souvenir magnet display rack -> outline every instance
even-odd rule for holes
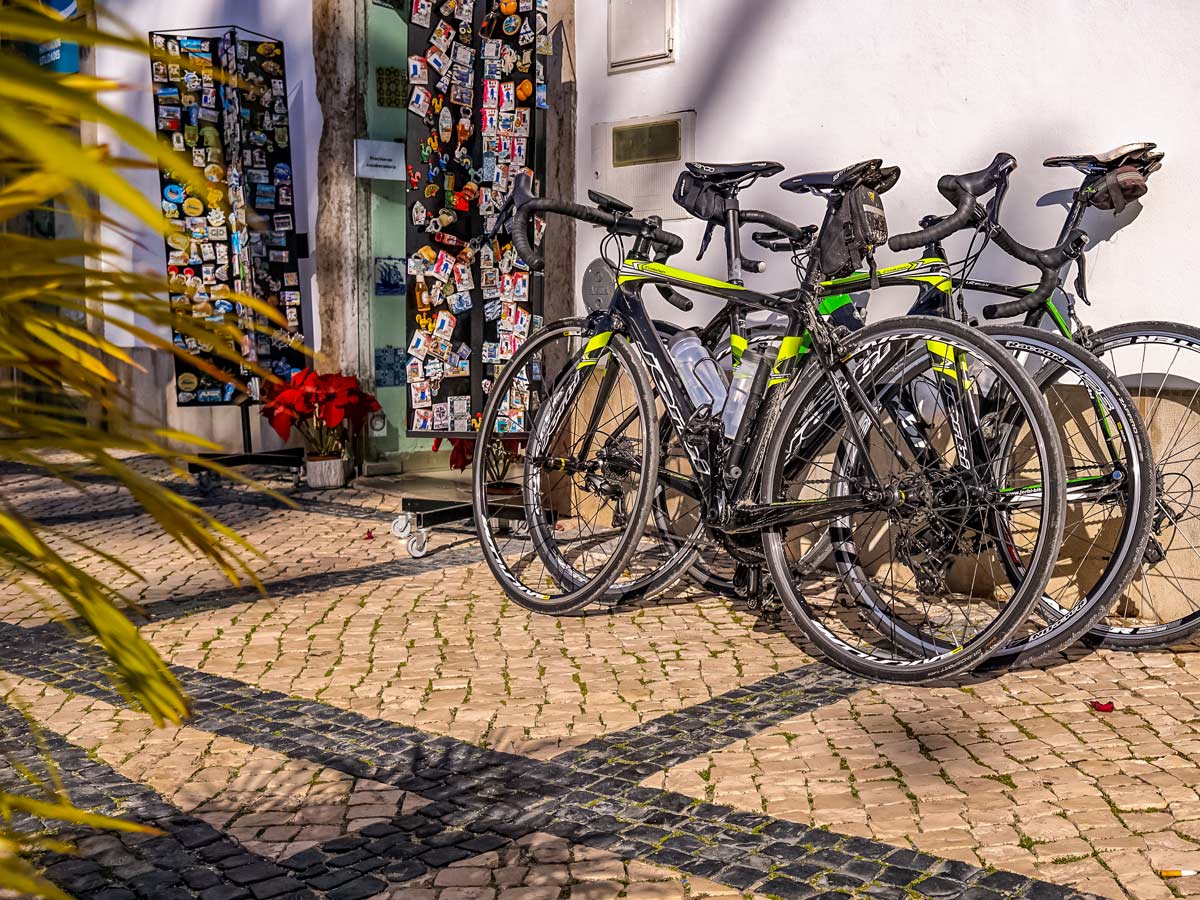
[[[284,51],[279,40],[237,28],[223,27],[149,33],[151,42],[160,55],[151,62],[157,132],[174,147],[177,170],[160,170],[163,211],[172,227],[165,240],[171,305],[179,314],[237,323],[244,336],[239,351],[245,363],[256,363],[283,378],[304,365],[301,302]],[[300,470],[303,451],[253,452],[249,406],[258,399],[259,379],[178,331],[172,339],[194,359],[243,379],[250,389],[247,397],[185,359],[175,357],[175,394],[179,407],[239,405],[242,418],[243,453],[205,455],[226,465],[271,465]],[[239,294],[249,294],[281,310],[288,325],[263,331],[264,320],[236,301]],[[189,168],[199,172],[209,187],[203,196],[192,191],[175,173]]]
[[[472,438],[494,375],[542,320],[541,280],[531,275],[518,258],[504,229],[490,242],[480,237],[494,230],[495,218],[522,171],[538,176],[545,167],[545,128],[540,115],[548,106],[544,64],[551,51],[547,22],[547,0],[410,0],[409,48],[417,52],[408,58],[409,122],[406,162],[409,186],[407,325],[409,337],[405,374],[408,386],[407,433],[410,437]],[[414,557],[425,556],[431,527],[470,519],[471,503],[406,497],[392,529]],[[528,391],[511,393],[504,427],[517,438],[523,432]]]
[[[410,437],[471,438],[498,365],[502,365],[541,320],[541,286],[522,265],[505,230],[494,240],[482,242],[521,171],[537,173],[544,158],[544,130],[540,114],[546,107],[545,60],[550,51],[546,0],[410,0],[408,79],[410,113],[407,144],[409,281],[405,304],[409,339],[405,369],[408,388],[407,433]],[[513,395],[505,426],[516,435],[524,430],[525,396]]]

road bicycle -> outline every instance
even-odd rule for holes
[[[810,265],[796,297],[754,291],[742,284],[741,226],[762,223],[802,245],[803,230],[767,212],[739,209],[738,190],[782,169],[774,162],[715,166],[694,163],[688,171],[723,204],[728,277],[724,281],[664,265],[683,242],[613,198],[589,191],[596,208],[541,198],[520,205],[514,219],[514,245],[533,271],[543,263],[527,236],[531,215],[552,212],[604,227],[618,282],[608,307],[587,318],[552,324],[530,337],[496,375],[483,413],[473,483],[475,517],[485,561],[508,596],[531,610],[559,615],[601,599],[624,571],[644,528],[659,481],[700,502],[706,530],[736,554],[746,542],[759,540],[775,587],[795,600],[788,610],[822,653],[849,671],[899,681],[925,680],[969,670],[1009,637],[1036,604],[1057,557],[1064,516],[1065,472],[1053,424],[1029,375],[993,340],[954,321],[922,317],[871,325],[852,334],[829,324],[817,310],[818,266]],[[675,288],[708,294],[748,310],[771,310],[787,320],[773,365],[760,366],[737,429],[728,435],[713,403],[695,400],[642,302],[641,291],[651,284],[682,311],[692,306]],[[807,581],[805,591],[840,598],[836,604],[808,604],[797,582],[807,576],[788,561],[809,526],[838,533],[833,569]],[[679,436],[691,473],[681,474],[659,465],[658,406]],[[491,446],[511,442],[520,477],[490,481],[485,464]],[[876,165],[835,188],[879,190],[895,174]],[[1002,555],[1020,561],[1027,575],[1018,586],[997,576]],[[996,416],[985,424],[979,419],[982,383],[995,400]],[[495,526],[516,510],[523,516],[525,533]],[[831,192],[826,225],[842,198]],[[1023,452],[1000,455],[999,448],[1018,444]]]
[[[1063,442],[1069,449],[1068,525],[1064,535],[1064,547],[1051,587],[1023,632],[989,658],[989,665],[1032,663],[1073,644],[1110,610],[1138,570],[1149,532],[1155,490],[1148,441],[1128,391],[1102,363],[1077,344],[1026,326],[987,326],[986,331],[1030,367],[1051,408]],[[927,217],[922,232],[893,238],[893,244],[927,245],[920,261],[889,267],[876,273],[877,287],[915,286],[923,290],[913,311],[952,316],[953,285],[962,277],[953,271],[934,227],[948,234],[964,226],[945,217]],[[986,170],[957,177],[947,176],[947,190],[955,190],[960,180],[982,194],[997,191],[987,219],[993,229],[1015,160],[1001,153]],[[745,569],[753,559],[719,561],[709,557],[692,562],[692,571],[706,588],[752,600],[723,570],[736,561]],[[867,286],[870,272],[820,282],[819,309],[828,316],[855,309],[845,285]],[[746,342],[745,332],[726,321],[727,307],[700,333],[711,346],[727,338],[734,349]],[[792,241],[781,234],[758,232],[754,241],[768,250],[796,253]],[[671,517],[657,517],[649,539],[652,546],[671,549]],[[835,173],[819,173],[790,179],[783,187],[803,194]],[[833,550],[828,536],[814,541],[807,567],[823,562]],[[759,340],[779,339],[768,327],[757,332]],[[840,320],[861,328],[862,320],[855,315]],[[1062,252],[1077,253],[1074,235]],[[1021,579],[1021,572],[1014,567],[1008,577]],[[970,207],[979,198],[971,194]],[[686,527],[676,533],[691,534]]]
[[[1058,246],[1072,245],[1074,250],[1051,271],[1043,271],[1043,281],[1054,286],[1049,296],[1033,298],[1030,285],[1013,285],[964,277],[957,282],[957,289],[1009,297],[1008,301],[983,307],[984,318],[1024,317],[1025,327],[1049,330],[1093,353],[1131,394],[1143,424],[1141,430],[1151,449],[1156,500],[1150,519],[1150,532],[1141,567],[1109,615],[1091,628],[1084,639],[1091,644],[1123,649],[1150,649],[1184,641],[1200,628],[1200,598],[1191,587],[1191,574],[1200,562],[1200,500],[1195,493],[1200,480],[1200,444],[1191,435],[1200,410],[1200,328],[1178,322],[1138,321],[1096,330],[1082,321],[1080,305],[1090,306],[1084,250],[1086,236],[1080,229],[1089,210],[1115,214],[1146,192],[1146,179],[1161,167],[1164,155],[1151,143],[1134,143],[1097,154],[1049,157],[1044,166],[1075,168],[1084,178],[1073,194],[1058,236]],[[1038,266],[1037,253],[1015,241],[997,225],[999,202],[990,211],[972,209],[969,223],[957,198],[949,197],[964,227],[981,226],[983,236],[1020,260]],[[928,274],[926,267],[940,268],[947,257],[939,242],[926,242],[921,261],[910,263],[909,275]],[[926,283],[912,311],[925,314],[950,301]],[[1072,262],[1076,268],[1073,296],[1065,289]],[[844,289],[866,282],[866,274],[843,282]],[[938,225],[942,217],[928,216],[921,221],[923,227]],[[1135,545],[1132,540],[1124,548],[1128,554]],[[1001,201],[1006,181],[997,195]]]
[[[1098,359],[1076,343],[1028,325],[998,325],[983,329],[1028,366],[1050,407],[1068,458],[1068,521],[1058,568],[1037,613],[1018,636],[988,659],[991,666],[1034,662],[1075,643],[1109,612],[1139,571],[1149,535],[1155,499],[1155,482],[1147,434],[1127,389]],[[943,177],[938,188],[958,207],[952,216],[923,218],[920,231],[889,238],[893,251],[924,247],[921,259],[885,268],[873,274],[863,271],[821,283],[821,302],[830,309],[852,306],[851,289],[907,286],[921,289],[911,312],[954,317],[955,288],[964,285],[977,253],[951,267],[941,241],[964,228],[976,228],[1016,257],[1040,268],[1043,277],[1034,294],[1053,292],[1063,264],[1079,254],[1085,242],[1081,232],[1067,231],[1058,246],[1040,254],[1016,242],[999,226],[998,216],[1016,160],[1000,153],[987,168],[964,175]],[[818,191],[829,173],[791,178],[782,187],[798,193]],[[977,201],[995,191],[985,212]],[[1013,565],[1008,576],[1019,580],[1023,573]],[[1018,291],[1023,302],[1034,288]],[[958,310],[962,321],[971,322],[964,309]]]
[[[988,326],[988,333],[1032,365],[1065,444],[1071,449],[1068,503],[1069,519],[1058,569],[1035,619],[1025,625],[1024,632],[988,659],[992,666],[1034,662],[1073,644],[1107,613],[1129,584],[1143,556],[1150,525],[1154,486],[1147,436],[1127,391],[1097,359],[1078,345],[1028,326]],[[672,582],[677,568],[691,562],[691,571],[706,588],[754,601],[746,569],[758,562],[752,553],[720,562],[710,556],[700,561],[683,549],[697,546],[696,506],[676,498],[675,516],[657,511],[641,555],[653,573],[659,590]],[[927,217],[919,234],[896,237],[892,243],[927,244],[921,260],[887,268],[878,273],[879,287],[914,285],[924,289],[913,311],[952,316],[952,284],[961,280],[952,270],[935,227],[949,234],[961,225],[944,217]],[[983,193],[996,189],[996,202],[989,207],[988,226],[994,228],[1015,159],[1002,153],[985,169],[959,178]],[[726,342],[733,355],[748,341],[732,307],[727,306],[699,333],[710,347]],[[870,276],[867,272],[821,282],[819,309],[831,316],[854,308],[845,285],[863,285]],[[795,251],[792,242],[781,234],[755,233],[755,242],[769,250]],[[785,187],[807,193],[810,183],[832,173],[820,173],[785,181]],[[820,541],[821,552],[810,551],[809,567],[826,558],[833,548],[827,537]],[[743,576],[740,586],[730,573],[731,564],[737,564]],[[1073,238],[1063,252],[1074,256],[1080,247]],[[769,328],[759,330],[759,339],[776,337]],[[681,519],[690,527],[677,528]]]
[[[1079,304],[1090,307],[1085,258],[1082,254],[1077,261],[1074,298],[1065,290],[1069,268],[1065,266],[1057,273],[1055,295],[1039,305],[1020,298],[994,311],[1000,315],[1025,313],[1025,323],[1038,328],[1046,322],[1093,352],[1128,388],[1139,408],[1151,446],[1158,495],[1144,567],[1112,614],[1088,634],[1089,643],[1120,649],[1148,649],[1182,642],[1200,629],[1200,599],[1193,587],[1193,573],[1200,562],[1200,503],[1195,490],[1200,481],[1200,456],[1194,430],[1200,410],[1200,328],[1179,322],[1137,321],[1095,330],[1082,321]],[[1044,166],[1074,168],[1083,176],[1064,218],[1059,238],[1082,226],[1087,210],[1096,209],[1102,215],[1121,213],[1126,204],[1146,193],[1146,179],[1161,167],[1164,156],[1151,142],[1124,145],[1103,153],[1049,157]],[[983,290],[991,286],[976,282],[963,285],[970,290]]]
[[[698,501],[675,491],[665,482],[656,487],[650,523],[626,569],[598,602],[610,607],[658,596],[688,574],[706,591],[747,599],[750,581],[743,575],[739,582],[734,579],[736,563],[728,566],[716,543],[706,537]],[[776,328],[747,327],[737,304],[727,302],[698,333],[728,373],[743,351],[753,343],[774,341]],[[531,179],[519,179],[495,218],[492,229],[478,243],[495,240],[501,232],[511,232],[513,210],[533,198]],[[517,484],[507,481],[513,458],[505,446],[492,445],[487,461],[489,479],[495,493],[504,490],[515,494]],[[664,466],[687,469],[687,460],[669,420],[660,413],[659,434]],[[499,514],[492,527],[502,529],[513,543],[528,537],[521,510],[503,502],[492,506]],[[665,340],[683,330],[679,325],[660,319],[655,321],[656,329]],[[615,425],[615,432],[630,426],[637,411],[631,411],[626,420]],[[696,564],[703,550],[709,562],[708,566]],[[513,447],[521,442],[512,439],[506,443]],[[761,567],[761,552],[755,562]]]

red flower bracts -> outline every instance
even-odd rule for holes
[[[293,427],[301,433],[311,456],[336,456],[342,454],[349,434],[361,428],[370,414],[379,410],[380,406],[375,397],[361,388],[357,377],[338,374],[318,374],[308,368],[295,373],[288,383],[268,386],[262,410],[263,415],[284,441],[289,440]]]

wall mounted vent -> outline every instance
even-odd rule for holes
[[[686,213],[672,202],[671,196],[675,182],[684,162],[694,159],[695,111],[688,111],[596,124],[591,131],[592,150],[593,188],[632,204],[639,216],[658,215],[666,219],[686,218]]]

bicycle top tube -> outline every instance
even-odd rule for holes
[[[715,297],[739,307],[785,313],[793,309],[798,298],[795,291],[779,293],[760,291],[730,282],[653,261],[627,257],[618,268],[618,286],[628,290],[645,286],[666,286],[672,288],[681,288]]]

